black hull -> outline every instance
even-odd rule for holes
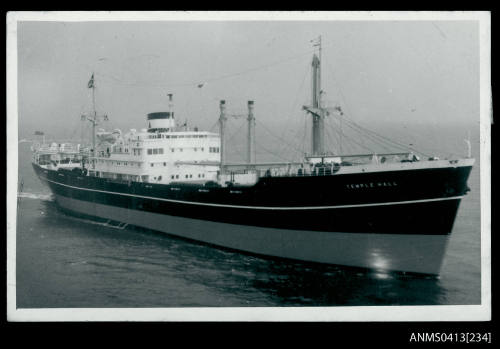
[[[468,191],[466,183],[471,167],[442,168],[338,175],[318,177],[263,177],[254,187],[211,188],[201,185],[166,185],[139,183],[121,183],[99,178],[78,175],[76,172],[45,170],[34,164],[34,168],[40,178],[45,181],[57,196],[104,205],[114,206],[126,209],[215,222],[270,228],[329,232],[444,235],[451,233],[461,197]]]
[[[134,225],[213,245],[267,256],[321,263],[426,274],[439,274],[446,248],[461,198],[468,190],[466,183],[471,166],[370,173],[336,175],[320,177],[263,177],[254,187],[212,187],[189,184],[162,185],[145,183],[126,183],[85,176],[75,171],[43,169],[34,163],[34,169],[41,180],[47,183],[55,196],[57,204],[67,212]]]

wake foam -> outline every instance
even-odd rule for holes
[[[54,200],[54,196],[51,194],[36,193],[22,192],[18,192],[17,196],[19,197],[17,198],[24,198],[40,200],[47,201],[52,201]]]
[[[121,230],[125,229],[128,225],[128,224],[120,222],[110,221],[112,220],[103,221],[99,221],[91,219],[76,217],[71,217],[71,219],[79,221],[83,223],[97,225],[114,229],[117,229]]]

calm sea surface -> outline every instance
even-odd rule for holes
[[[163,234],[132,228],[118,229],[90,221],[74,218],[59,211],[49,190],[36,178],[30,163],[30,143],[20,143],[19,148],[19,176],[24,182],[23,192],[19,194],[17,222],[17,308],[90,307],[198,307],[371,305],[480,304],[480,219],[479,166],[475,166],[469,180],[471,191],[462,201],[440,277],[423,277],[380,273],[333,266],[312,266],[297,262],[268,260],[186,241]]]

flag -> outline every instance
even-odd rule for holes
[[[94,86],[94,74],[92,74],[92,76],[88,83],[88,88],[93,88]]]
[[[44,135],[44,132],[40,131],[35,131],[34,135],[40,135],[40,136]]]

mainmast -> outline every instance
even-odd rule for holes
[[[304,106],[303,108],[312,115],[312,156],[320,156],[324,154],[324,118],[326,114],[321,105],[321,96],[322,92],[321,87],[321,36],[319,36],[316,43],[312,46],[319,46],[318,53],[313,55],[312,64],[312,87],[311,106]]]

